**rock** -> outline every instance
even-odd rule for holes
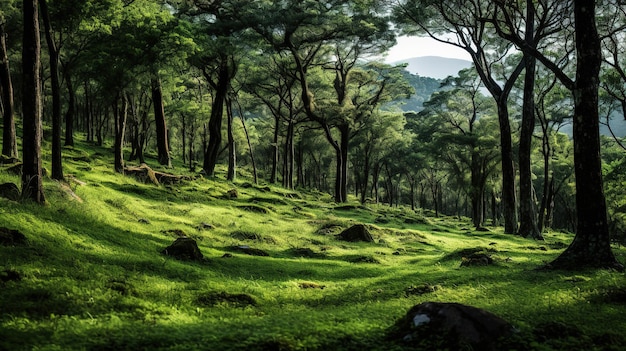
[[[239,195],[237,189],[229,189],[226,194],[226,198],[228,198],[235,199],[239,197]]]
[[[20,199],[21,195],[19,188],[15,184],[11,183],[2,183],[4,184],[0,184],[0,197],[8,199],[13,201],[17,201]]]
[[[418,349],[441,349],[462,350],[466,349],[483,350],[499,350],[498,344],[512,334],[514,330],[511,324],[499,317],[489,312],[475,307],[454,303],[425,302],[410,309],[408,313],[395,324],[390,335],[391,339],[400,340],[404,343],[414,346]]]
[[[374,240],[372,236],[366,226],[361,224],[357,224],[343,231],[339,234],[336,237],[340,240],[352,242],[364,241],[365,242],[373,242]]]
[[[173,257],[177,259],[184,260],[190,260],[199,261],[203,260],[204,256],[200,251],[198,246],[195,240],[191,238],[187,237],[179,237],[168,247],[161,251],[162,254]]]
[[[203,222],[199,224],[198,229],[199,230],[208,230],[215,229],[215,226],[211,224],[204,222]]]
[[[27,243],[27,239],[25,235],[18,231],[9,229],[8,228],[0,227],[0,245],[7,246],[11,246],[24,245]]]
[[[482,253],[475,253],[463,258],[462,257],[461,267],[478,266],[485,266],[493,264],[493,260],[489,255]]]

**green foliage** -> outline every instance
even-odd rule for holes
[[[238,198],[221,197],[234,186],[219,179],[200,179],[169,187],[142,184],[112,172],[104,149],[82,144],[68,151],[67,171],[77,178],[69,187],[75,198],[57,182],[46,180],[47,206],[0,199],[0,218],[3,226],[23,232],[29,240],[26,246],[0,247],[0,306],[0,349],[83,349],[114,348],[257,350],[275,349],[296,350],[374,350],[405,349],[402,344],[390,344],[385,337],[390,327],[413,305],[426,301],[453,301],[485,308],[512,322],[521,332],[511,343],[522,349],[555,350],[563,348],[620,349],[626,342],[618,333],[626,327],[623,308],[624,274],[607,271],[569,273],[534,270],[558,255],[572,238],[569,234],[547,233],[545,244],[503,234],[500,227],[487,232],[470,231],[468,221],[449,217],[434,218],[402,208],[352,205],[336,208],[313,193],[296,193],[243,182],[237,186]],[[181,234],[195,238],[206,260],[202,262],[181,262],[158,253]],[[349,243],[336,240],[333,235],[356,223],[367,224],[375,243]],[[497,264],[483,267],[460,267],[463,257],[476,252],[489,254]],[[229,248],[242,244],[267,252],[270,256],[251,256]],[[241,207],[249,199],[272,210],[266,213],[251,212]],[[577,339],[550,331],[576,329]],[[2,181],[19,180],[0,169]],[[624,257],[626,250],[615,247],[616,255]],[[88,164],[92,171],[79,170]]]

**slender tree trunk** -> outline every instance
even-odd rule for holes
[[[128,113],[128,100],[126,94],[122,92],[116,99],[114,107],[115,130],[114,153],[114,168],[117,173],[124,174],[124,165],[123,150],[125,130]],[[121,107],[117,104],[121,101]]]
[[[507,102],[508,98],[503,97],[507,94],[502,94],[502,96],[498,101],[498,115],[500,127],[501,155],[502,168],[503,178],[502,199],[504,222],[504,229],[505,233],[512,234],[517,233],[518,223],[516,204],[515,172],[510,123]]]
[[[235,181],[236,175],[236,147],[233,132],[233,120],[232,103],[231,99],[227,98],[226,100],[227,118],[227,133],[228,155],[228,160],[227,181]]]
[[[22,179],[22,196],[29,198],[40,204],[46,203],[43,188],[41,150],[41,139],[42,135],[41,126],[42,121],[41,114],[42,103],[41,98],[40,73],[40,52],[41,48],[39,32],[39,24],[37,0],[23,0],[23,32],[22,71],[23,75],[22,90],[23,136],[22,144],[23,154]]]
[[[519,149],[520,185],[520,226],[518,231],[519,235],[543,241],[543,237],[537,224],[538,219],[535,201],[533,195],[532,173],[531,166],[531,153],[533,133],[535,125],[534,91],[535,71],[536,61],[531,55],[525,55],[526,65],[526,71],[524,83],[524,94],[522,123],[520,136]]]
[[[52,147],[51,178],[58,180],[64,179],[62,163],[62,157],[61,136],[62,132],[61,99],[59,76],[59,52],[53,36],[52,28],[47,4],[47,0],[39,0],[45,31],[45,35],[48,48],[51,79],[52,101]]]
[[[484,222],[483,211],[483,197],[484,187],[482,184],[482,168],[480,162],[480,157],[472,144],[471,159],[471,193],[470,193],[472,208],[472,219],[474,227],[478,229],[483,226]]]
[[[248,131],[246,126],[245,119],[242,109],[238,101],[237,102],[238,110],[243,129],[246,139],[248,145],[250,160],[251,158],[251,163],[253,170],[253,175],[254,183],[258,185],[258,180],[257,169],[252,145]]]
[[[65,146],[74,146],[73,129],[74,131],[74,121],[76,98],[76,94],[73,85],[71,76],[69,72],[69,68],[66,66],[63,71],[64,78],[67,86],[68,94],[68,105],[67,110],[65,116]]]
[[[573,126],[574,151],[576,186],[576,206],[577,216],[576,235],[570,246],[550,264],[554,267],[578,269],[588,267],[616,268],[621,270],[625,267],[617,261],[611,249],[605,195],[604,197],[600,149],[598,100],[599,78],[600,67],[602,62],[601,41],[598,35],[595,19],[595,0],[574,0],[574,9],[577,59],[576,80],[573,92],[575,106]]]
[[[279,154],[278,145],[279,137],[280,119],[277,115],[274,118],[274,130],[272,146],[272,166],[271,173],[269,181],[272,184],[276,183],[278,170],[277,169],[279,161]]]
[[[537,224],[537,210],[533,195],[533,191],[531,161],[531,154],[533,134],[535,126],[535,101],[534,96],[536,64],[536,59],[529,54],[524,54],[525,71],[523,104],[522,113],[522,121],[519,146],[520,190],[520,225],[518,234],[524,237],[529,237],[539,240],[544,240]],[[531,1],[527,2],[526,19],[525,40],[530,46],[535,47],[534,32],[534,24],[535,18],[534,5]]]
[[[7,51],[5,25],[4,23],[0,23],[0,58],[1,62],[0,67],[0,81],[2,94],[3,116],[3,134],[2,155],[12,158],[18,158],[18,153],[16,131],[14,116],[14,96],[8,56]]]
[[[208,124],[209,134],[209,138],[207,147],[205,153],[203,165],[203,169],[206,175],[210,177],[214,176],[216,166],[222,139],[221,128],[222,130],[222,122],[226,97],[230,85],[231,75],[227,59],[222,59],[219,69],[218,76],[218,80],[215,88],[215,96],[212,107],[210,119]]]
[[[171,167],[171,160],[168,142],[168,134],[165,114],[161,82],[160,77],[153,77],[151,82],[152,92],[152,98],[154,110],[157,145],[158,160],[159,164],[163,165],[169,168]]]
[[[341,141],[340,139],[341,159],[342,163],[340,176],[341,177],[340,192],[342,202],[347,202],[348,198],[347,196],[348,194],[348,154],[350,134],[350,129],[348,125],[340,126],[340,133]]]

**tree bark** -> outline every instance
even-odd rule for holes
[[[526,71],[524,83],[524,92],[521,131],[520,135],[519,150],[520,184],[520,225],[518,234],[524,237],[530,237],[534,239],[543,240],[541,233],[537,224],[537,210],[533,195],[532,173],[531,166],[531,152],[533,133],[535,125],[534,92],[535,71],[536,61],[532,56],[527,54],[523,57],[526,62]]]
[[[125,93],[120,93],[116,99],[114,108],[115,128],[114,155],[114,168],[116,172],[124,174],[124,164],[123,151],[124,139],[128,110],[128,100]],[[118,104],[121,99],[121,109]]]
[[[71,76],[69,72],[69,68],[65,65],[63,72],[64,78],[67,86],[68,94],[68,105],[67,110],[65,116],[65,140],[64,144],[67,146],[74,146],[74,142],[73,133],[74,126],[75,104],[76,94],[73,85]]]
[[[2,102],[4,110],[3,113],[3,134],[2,155],[12,158],[18,158],[18,153],[14,113],[14,95],[11,76],[10,73],[10,67],[7,50],[6,39],[5,24],[0,22],[0,58],[1,62],[0,67],[0,84],[2,84]]]
[[[502,170],[503,177],[502,184],[502,199],[504,223],[504,232],[510,234],[517,233],[518,223],[516,204],[517,203],[515,187],[515,172],[511,133],[508,108],[507,104],[508,94],[502,94],[497,102],[498,106],[498,115],[500,126],[501,154]]]
[[[227,58],[223,58],[220,64],[217,82],[215,86],[215,96],[212,107],[210,118],[208,125],[209,133],[209,138],[207,147],[205,151],[203,169],[206,175],[210,177],[214,176],[216,166],[222,140],[222,136],[221,132],[225,101],[230,84],[231,74]]]
[[[158,77],[153,77],[151,82],[152,92],[152,96],[154,111],[157,146],[158,160],[159,164],[163,165],[169,168],[171,167],[171,159],[169,149],[167,132],[167,126],[165,114],[161,82]]]
[[[531,152],[533,135],[535,124],[535,101],[534,96],[536,65],[536,59],[529,54],[524,54],[525,73],[522,115],[522,119],[519,148],[520,188],[520,225],[518,234],[524,237],[529,237],[539,240],[544,240],[537,224],[538,219],[536,205],[534,200],[533,191],[531,163]],[[526,17],[525,40],[530,46],[535,47],[534,32],[534,23],[535,19],[534,4],[529,1],[526,6]]]
[[[574,8],[577,58],[576,77],[573,92],[575,106],[574,111],[573,131],[576,186],[576,204],[577,216],[576,235],[570,246],[549,265],[556,268],[576,269],[588,267],[603,268],[615,268],[623,270],[624,266],[617,261],[611,249],[605,195],[604,197],[600,150],[598,96],[600,67],[602,62],[601,41],[598,35],[595,19],[595,0],[574,0]]]
[[[227,181],[235,181],[236,175],[236,147],[233,132],[233,120],[232,103],[231,99],[227,98],[226,100],[227,118],[227,132],[228,154],[228,160]]]
[[[42,121],[41,114],[41,97],[40,74],[40,54],[41,46],[39,32],[39,25],[37,0],[23,0],[23,20],[24,24],[22,60],[23,78],[22,89],[23,135],[22,145],[23,153],[22,186],[22,196],[29,198],[40,204],[46,203],[43,188],[41,150],[41,139],[42,135],[41,126]]]
[[[45,36],[48,48],[51,79],[52,105],[52,145],[51,152],[52,156],[51,169],[51,179],[61,180],[65,177],[63,176],[61,138],[62,130],[61,103],[59,75],[59,52],[54,37],[47,4],[47,0],[39,0],[45,31]]]

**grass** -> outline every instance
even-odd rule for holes
[[[548,232],[544,243],[503,234],[501,228],[491,228],[491,232],[472,232],[469,220],[446,217],[436,218],[404,209],[373,205],[334,206],[329,195],[311,192],[293,192],[271,185],[252,186],[247,179],[233,183],[218,179],[197,179],[170,187],[145,184],[113,172],[108,150],[85,144],[64,151],[65,172],[80,180],[69,187],[81,200],[74,198],[58,183],[47,179],[44,186],[48,202],[45,206],[0,199],[0,226],[20,231],[29,238],[27,246],[0,246],[0,350],[119,350],[123,349],[180,350],[402,350],[405,346],[385,340],[390,327],[415,304],[426,301],[458,302],[486,309],[510,321],[519,331],[516,344],[520,349],[549,350],[573,349],[618,350],[626,348],[626,280],[624,274],[610,271],[540,271],[535,269],[557,256],[572,239],[571,234]],[[182,233],[195,239],[206,259],[200,262],[179,261],[159,254]],[[374,243],[352,243],[336,240],[334,235],[356,223],[366,224],[375,239]],[[489,253],[496,264],[484,267],[460,267],[463,257],[475,252]],[[270,256],[252,256],[230,249],[243,244],[267,252]],[[19,183],[19,178],[0,169],[0,182]],[[623,262],[626,249],[615,246],[614,251]],[[236,198],[228,194],[236,188]]]

